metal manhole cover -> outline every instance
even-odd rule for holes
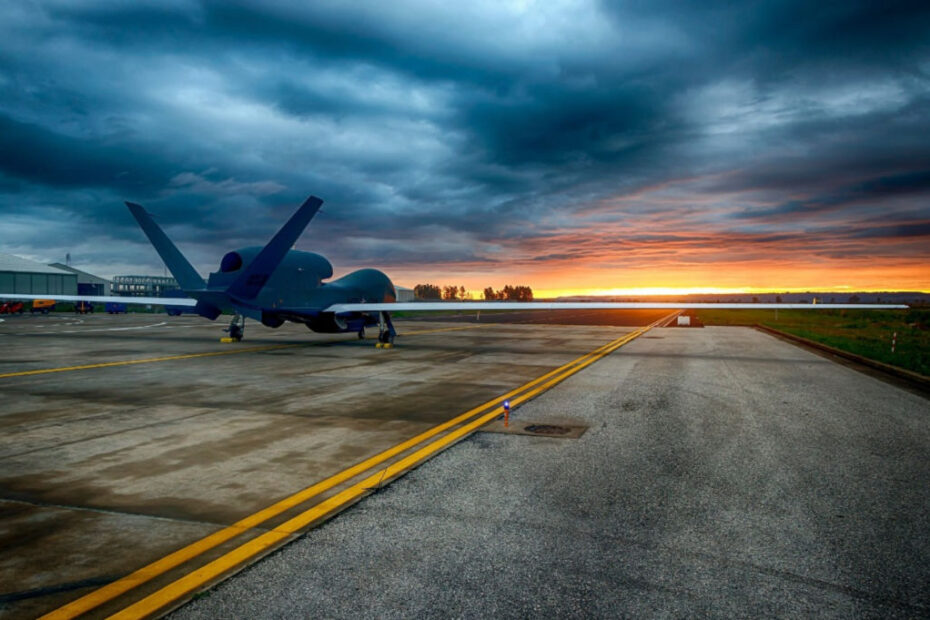
[[[569,427],[555,425],[539,424],[524,426],[524,430],[535,434],[550,435],[564,435],[569,433],[573,430]]]
[[[566,439],[578,439],[584,434],[588,427],[580,424],[573,424],[554,420],[548,423],[527,421],[516,422],[511,420],[509,426],[504,426],[504,419],[500,418],[492,421],[480,429],[483,432],[498,433]]]

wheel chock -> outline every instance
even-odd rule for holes
[[[221,343],[234,343],[238,341],[234,338],[228,337],[222,337],[220,340]]]
[[[381,348],[385,345],[382,344],[384,343],[378,342],[375,346],[380,349]]]
[[[383,346],[383,348],[392,348],[393,346],[393,344],[391,343],[384,343]]]

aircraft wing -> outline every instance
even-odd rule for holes
[[[676,303],[654,302],[517,302],[486,301],[482,302],[404,302],[382,303],[352,303],[331,305],[324,311],[338,314],[352,312],[403,311],[450,311],[511,310],[559,310],[582,309],[667,309],[671,310],[700,309],[780,309],[784,310],[855,309],[881,310],[898,309],[907,309],[908,305],[878,304],[745,303],[704,303],[686,302]]]
[[[53,301],[72,302],[84,301],[94,303],[119,303],[139,305],[165,305],[193,307],[198,303],[195,299],[187,298],[137,297],[121,296],[93,296],[71,295],[25,294],[11,294],[1,293],[0,299],[24,300],[48,299]]]

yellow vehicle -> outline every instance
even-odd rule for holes
[[[37,299],[32,302],[32,306],[30,311],[33,313],[40,312],[44,314],[48,314],[52,310],[53,310],[56,304],[55,300],[45,299]]]

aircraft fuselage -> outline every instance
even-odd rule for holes
[[[221,261],[219,270],[210,274],[205,291],[186,291],[199,301],[198,313],[209,318],[216,318],[220,311],[231,311],[260,321],[268,327],[278,327],[285,321],[304,323],[314,331],[329,333],[357,331],[362,327],[377,324],[377,313],[351,313],[339,316],[322,310],[336,303],[395,302],[396,296],[395,287],[387,275],[377,269],[361,269],[329,282],[323,282],[333,276],[333,267],[325,257],[317,253],[294,250],[290,250],[271,274],[258,295],[253,299],[232,298],[225,292],[263,248],[247,247],[227,253]]]

